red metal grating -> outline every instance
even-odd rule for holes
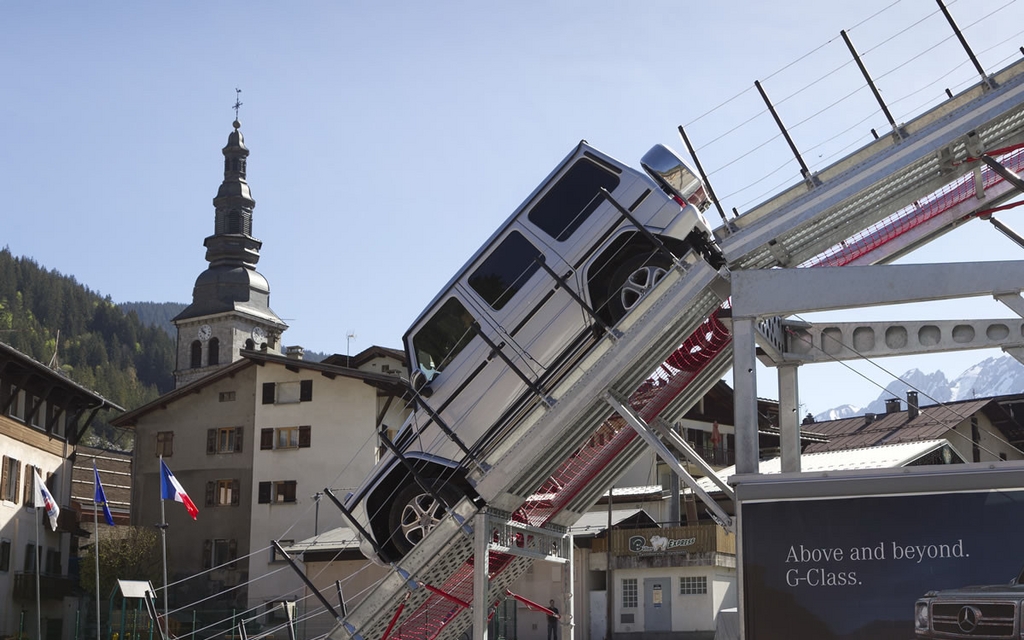
[[[882,246],[888,242],[959,204],[975,197],[975,190],[973,173],[969,173],[935,193],[902,209],[835,246],[801,266],[807,267],[826,266],[843,266],[864,255]],[[1024,165],[1024,151],[1017,149],[1000,158],[1001,164],[1014,171],[1019,171]],[[1004,180],[986,166],[982,166],[982,184],[987,188]]]
[[[430,596],[412,615],[399,626],[397,632],[392,635],[393,640],[428,640],[437,636],[447,624],[456,618],[464,608],[449,599],[435,594]],[[442,584],[434,586],[459,600],[470,603],[473,599],[474,565],[473,558],[471,557]],[[502,572],[512,560],[514,556],[490,551],[488,568],[491,575],[496,575]]]
[[[553,495],[549,500],[528,502],[521,510],[531,524],[538,525],[546,523],[587,486],[594,476],[626,448],[638,434],[616,415],[609,418],[597,429],[589,441],[560,466],[539,492]],[[719,320],[715,311],[667,360],[661,367],[630,396],[630,405],[646,420],[653,419],[677,396],[730,341],[730,334]]]

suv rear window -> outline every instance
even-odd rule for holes
[[[586,158],[578,160],[549,191],[541,199],[528,215],[530,221],[557,241],[565,241],[595,211],[602,201],[599,191],[602,186],[611,193],[618,185],[620,180],[618,176]]]
[[[414,337],[413,344],[419,365],[431,379],[434,373],[442,371],[461,351],[475,335],[471,327],[475,319],[457,298],[450,298],[442,306],[425,324]]]
[[[469,284],[494,310],[500,310],[508,302],[540,267],[536,260],[541,252],[518,231],[513,231],[494,250],[468,279]]]

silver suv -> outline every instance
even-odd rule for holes
[[[581,142],[452,278],[403,336],[417,406],[391,442],[385,429],[380,436],[388,448],[362,486],[344,502],[357,525],[375,541],[364,540],[363,549],[368,557],[394,561],[407,553],[463,495],[476,496],[464,472],[486,457],[486,451],[511,433],[518,421],[539,402],[550,402],[546,394],[588,350],[650,291],[675,261],[693,262],[702,258],[719,268],[722,260],[702,212],[710,205],[702,183],[672,149],[659,145],[643,156],[643,174]]]

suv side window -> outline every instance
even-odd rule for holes
[[[469,276],[468,283],[494,310],[501,310],[538,269],[539,265],[536,260],[542,253],[518,231],[512,231],[484,261],[478,269]]]
[[[620,181],[617,175],[590,160],[583,158],[576,162],[533,208],[528,215],[530,221],[557,241],[565,241],[592,214],[603,201],[599,193],[601,186],[611,192],[617,187]]]
[[[419,365],[429,380],[441,371],[462,351],[475,335],[471,327],[475,319],[459,300],[453,297],[448,299],[433,316],[429,318],[413,339],[413,344]]]

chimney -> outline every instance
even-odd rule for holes
[[[865,426],[869,425],[875,421],[876,417],[875,413],[868,412],[864,414],[865,420]]]
[[[295,360],[303,360],[304,354],[304,348],[300,346],[296,345],[286,347],[285,354],[287,358]]]
[[[919,416],[918,395],[916,391],[907,391],[908,422]]]
[[[890,398],[885,400],[885,413],[888,414],[899,412],[901,409],[901,403],[899,398]]]

